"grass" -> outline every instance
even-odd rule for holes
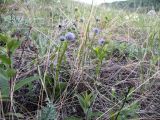
[[[0,82],[0,118],[5,119],[27,119],[50,120],[62,119],[63,120],[88,120],[92,119],[98,120],[109,119],[114,120],[137,119],[160,119],[159,81],[160,39],[160,20],[159,16],[152,17],[144,13],[130,12],[123,10],[107,9],[100,6],[90,6],[67,0],[59,2],[55,1],[31,0],[28,5],[24,2],[18,1],[11,3],[6,3],[6,10],[1,13],[2,23],[1,21],[0,52]],[[73,41],[66,40],[61,42],[59,37],[69,32],[75,33],[76,39]],[[97,34],[92,29],[98,28],[101,32]],[[100,45],[98,41],[102,38],[106,41]],[[19,46],[9,44],[16,40]],[[14,52],[11,56],[9,51]],[[11,63],[5,62],[9,59]],[[8,93],[4,92],[7,88]],[[15,52],[12,51],[15,47]]]

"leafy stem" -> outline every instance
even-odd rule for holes
[[[120,113],[124,107],[128,97],[129,92],[130,94],[131,87],[129,87],[126,93],[122,104],[115,118],[115,120],[117,120],[120,114]]]

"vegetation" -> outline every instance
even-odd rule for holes
[[[12,120],[16,119],[39,120],[123,120],[134,119],[138,120],[143,119],[160,119],[160,94],[159,92],[160,86],[159,82],[160,78],[160,18],[158,14],[154,16],[147,15],[146,13],[137,13],[137,11],[125,11],[124,9],[118,10],[113,8],[107,9],[102,6],[97,6],[87,5],[67,0],[18,0],[14,1],[6,0],[1,0],[0,17],[0,119]],[[145,0],[140,2],[145,6],[153,6]],[[127,5],[130,2],[131,9],[133,1],[127,1]],[[137,5],[136,8],[141,7]]]
[[[134,11],[138,9],[140,9],[144,11],[142,12],[148,11],[152,9],[156,9],[154,10],[159,11],[160,7],[160,1],[158,0],[128,0],[126,1],[122,1],[114,2],[110,4],[106,3],[103,5],[108,6],[110,6],[116,8],[129,10]]]

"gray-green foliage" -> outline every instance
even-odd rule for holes
[[[43,107],[39,112],[38,110],[38,120],[57,120],[57,114],[55,106],[54,107],[53,103],[49,102],[48,101],[47,106]]]

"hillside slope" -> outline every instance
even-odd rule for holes
[[[119,9],[129,10],[133,11],[138,9],[138,8],[145,11],[150,11],[148,10],[155,9],[157,11],[159,11],[160,7],[160,0],[129,0],[125,1],[119,1],[111,3],[106,3],[100,4],[107,7],[111,7]]]

